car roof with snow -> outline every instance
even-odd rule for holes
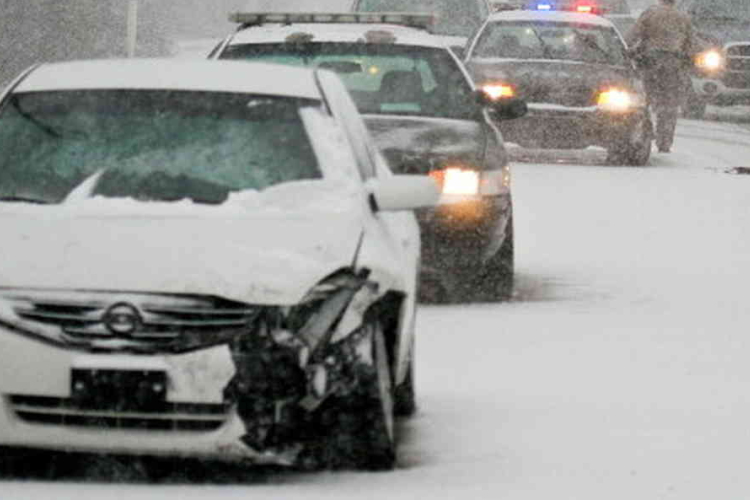
[[[519,22],[529,21],[534,22],[555,22],[581,24],[588,24],[606,27],[613,27],[613,24],[608,20],[600,16],[594,14],[563,11],[512,10],[511,10],[495,13],[489,16],[487,22],[491,23],[500,21]]]
[[[287,24],[270,21],[262,24],[245,27],[233,35],[229,44],[281,43],[287,41],[288,37],[293,36],[311,35],[311,42],[348,43],[373,41],[371,43],[385,43],[384,40],[397,45],[407,45],[434,48],[447,48],[443,37],[435,35],[424,29],[396,24],[377,23],[338,22],[316,23],[307,23],[303,22]]]
[[[20,92],[67,90],[143,89],[230,92],[262,94],[315,99],[321,98],[313,70],[288,66],[245,62],[165,59],[128,59],[124,60],[109,60],[79,61],[44,64],[31,71],[13,91]]]

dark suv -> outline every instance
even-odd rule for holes
[[[705,111],[706,104],[723,105],[750,104],[750,2],[746,0],[683,0],[679,7],[691,15],[697,38],[703,47],[689,85],[684,110],[687,117],[700,118]]]

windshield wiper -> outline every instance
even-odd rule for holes
[[[604,56],[605,60],[609,60],[609,53],[604,49],[589,35],[582,33],[577,30],[573,30],[578,40],[584,43],[586,46],[598,51],[598,52]]]
[[[10,105],[17,111],[20,116],[50,136],[57,138],[62,138],[72,136],[81,136],[86,137],[86,134],[79,131],[61,131],[35,117],[30,113],[22,108],[21,107],[17,95],[10,98]]]
[[[548,59],[553,59],[549,47],[545,42],[543,39],[534,28],[531,28],[532,31],[534,35],[538,40],[539,41],[542,48],[543,56],[543,58]]]
[[[50,204],[51,202],[49,201],[31,197],[19,196],[0,196],[0,202],[19,202],[37,204]]]

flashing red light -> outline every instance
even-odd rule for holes
[[[595,9],[594,6],[590,5],[578,5],[575,10],[579,13],[594,13]]]

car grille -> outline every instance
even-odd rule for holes
[[[25,422],[33,424],[108,429],[121,429],[205,432],[215,430],[222,426],[228,418],[229,406],[224,404],[179,404],[167,403],[158,408],[138,411],[118,411],[114,409],[92,409],[79,407],[73,400],[61,398],[15,395],[7,397],[9,407],[16,417]]]
[[[193,346],[208,342],[219,332],[245,330],[259,312],[261,308],[210,296],[174,295],[160,294],[74,291],[68,292],[37,290],[0,290],[0,297],[8,301],[19,320],[17,327],[43,327],[57,332],[69,343],[93,347],[106,346],[106,342],[118,341],[121,346],[123,341],[154,346],[183,344]]]
[[[735,56],[746,57],[750,57],[750,44],[740,44],[736,45],[732,45],[725,50],[730,57]]]
[[[520,96],[528,102],[533,103],[539,103],[552,104],[569,107],[586,107],[592,105],[595,93],[591,88],[580,86],[576,86],[566,87],[562,89],[552,89],[541,85],[539,86],[533,86],[526,89],[521,89]]]
[[[730,88],[739,89],[750,89],[750,72],[746,73],[728,72],[722,80],[725,85]]]
[[[727,59],[727,71],[721,81],[728,87],[736,89],[750,89],[750,44],[734,44],[726,47]]]

